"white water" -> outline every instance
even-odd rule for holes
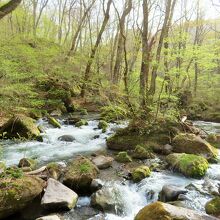
[[[19,160],[24,157],[31,158],[36,158],[40,163],[44,163],[55,160],[57,161],[64,160],[70,158],[75,155],[82,153],[96,151],[106,148],[106,138],[112,134],[113,134],[115,129],[126,126],[125,124],[119,125],[114,124],[110,124],[108,129],[107,129],[106,133],[102,133],[102,131],[96,127],[98,127],[98,121],[89,121],[89,124],[87,126],[83,126],[79,128],[71,125],[62,125],[62,129],[55,128],[51,128],[47,123],[43,121],[39,121],[39,123],[46,127],[46,131],[43,135],[43,142],[31,141],[27,142],[15,143],[9,140],[2,142],[2,160],[8,165],[14,165],[18,164]],[[58,138],[63,135],[72,135],[76,140],[73,142],[69,142],[59,141]],[[101,136],[95,140],[93,137],[97,135]]]
[[[3,161],[8,165],[18,164],[19,160],[24,157],[33,157],[38,159],[42,164],[51,161],[65,161],[77,154],[91,152],[104,149],[106,148],[106,138],[113,134],[115,129],[120,127],[124,127],[125,124],[120,125],[112,124],[111,123],[106,133],[102,133],[101,129],[97,129],[98,121],[89,121],[89,125],[78,128],[71,125],[62,125],[62,129],[57,129],[51,128],[45,121],[38,121],[46,128],[46,132],[43,135],[44,142],[40,143],[35,141],[19,143],[15,143],[11,141],[6,141],[2,142],[3,147],[2,148]],[[128,182],[122,184],[118,182],[106,182],[105,185],[112,187],[117,188],[123,200],[123,212],[120,216],[108,213],[105,213],[105,220],[132,220],[139,210],[146,205],[158,199],[158,195],[164,184],[174,184],[184,187],[192,183],[203,193],[207,193],[206,189],[203,186],[204,180],[198,180],[186,178],[180,175],[171,173],[167,171],[158,173],[153,172],[151,176],[143,180],[139,184],[135,184]],[[205,203],[212,197],[200,193],[196,190],[190,190],[186,195],[188,199],[186,203],[187,206],[196,210],[204,211]],[[220,182],[220,164],[212,164],[208,170],[206,178],[210,179],[215,188]],[[196,125],[211,133],[220,133],[220,124],[216,123],[200,122],[195,122]],[[80,197],[77,207],[88,207],[90,203],[90,197]],[[58,140],[58,138],[63,135],[72,135],[76,140],[73,142],[63,142]],[[82,219],[73,217],[74,209],[63,216],[65,220]],[[153,195],[150,199],[149,192],[154,191]],[[97,135],[101,135],[96,139],[93,137]]]

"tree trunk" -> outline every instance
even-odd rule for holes
[[[84,75],[84,80],[81,91],[81,97],[85,98],[86,88],[87,90],[87,86],[88,80],[89,82],[91,68],[94,60],[95,55],[102,38],[103,32],[104,32],[110,16],[109,14],[110,10],[110,7],[112,3],[112,0],[108,0],[107,7],[107,8],[104,14],[104,19],[100,30],[97,37],[96,42],[93,48],[92,48],[90,56],[88,61],[87,64]]]
[[[23,0],[13,0],[9,1],[6,5],[5,3],[4,5],[0,7],[0,19],[1,19],[7,15],[8,14],[15,10],[21,2]]]

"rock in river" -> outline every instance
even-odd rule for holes
[[[51,178],[47,181],[47,184],[46,191],[42,199],[41,204],[45,209],[54,210],[69,210],[75,207],[76,204],[78,199],[78,195],[73,191],[65,186],[61,183]]]
[[[72,142],[76,139],[71,135],[63,135],[59,137],[58,140],[61,141],[68,142]]]
[[[178,196],[181,194],[186,194],[187,192],[188,191],[184,189],[179,186],[175,185],[164,185],[161,192],[160,192],[159,196],[159,200],[163,202],[167,202],[174,201],[178,200]]]
[[[67,171],[64,176],[64,181],[63,179],[64,184],[72,189],[78,193],[89,193],[90,191],[90,186],[93,179],[96,179],[97,175],[99,171],[97,167],[88,159],[84,157],[80,156],[78,157],[72,161],[71,161],[67,167]]]
[[[178,207],[165,203],[159,202],[155,202],[145,207],[139,211],[134,220],[178,220],[176,219],[183,220],[217,220],[217,218],[210,216],[188,209],[180,207]]]
[[[174,137],[173,142],[174,152],[179,153],[183,153],[200,155],[206,158],[207,159],[212,159],[216,158],[217,154],[217,150],[206,141],[204,140],[199,136],[197,136],[193,134],[181,133]]]
[[[0,179],[0,219],[7,217],[13,214],[22,209],[26,206],[36,197],[40,195],[43,190],[44,185],[45,187],[45,182],[42,180],[36,177],[24,176],[16,178],[11,178],[13,177],[9,176]]]
[[[19,138],[34,139],[38,139],[40,136],[40,132],[35,122],[32,118],[22,115],[17,115],[13,117],[4,124],[0,130],[0,134],[7,138]]]
[[[203,157],[191,154],[186,154],[182,153],[182,154],[175,153],[167,156],[166,159],[167,163],[169,164],[172,169],[176,170],[181,173],[188,177],[196,178],[200,178],[204,176],[209,166],[208,161]]]
[[[100,155],[96,157],[91,161],[100,169],[105,169],[110,167],[111,166],[114,159],[112,157],[108,157],[101,155]]]

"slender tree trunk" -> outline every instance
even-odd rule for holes
[[[22,0],[13,0],[9,1],[6,5],[5,3],[4,5],[0,7],[0,19],[1,19],[7,15],[8,14],[15,10],[19,5],[20,4]]]
[[[97,50],[102,38],[102,36],[108,22],[110,15],[109,16],[110,9],[111,3],[112,5],[112,0],[108,0],[107,7],[107,8],[104,15],[104,19],[100,30],[97,37],[96,42],[93,48],[92,48],[90,56],[88,61],[86,67],[84,75],[84,80],[81,91],[81,97],[85,97],[86,90],[87,88],[87,84],[89,80],[90,76],[91,69],[94,59]]]
[[[113,83],[117,85],[119,83],[120,75],[121,61],[122,63],[123,55],[124,39],[125,25],[126,16],[129,14],[132,8],[132,0],[128,0],[125,8],[121,17],[121,18],[119,17],[119,30],[117,49],[116,57],[113,74]]]

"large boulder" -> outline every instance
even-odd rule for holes
[[[0,136],[3,135],[3,137],[10,138],[19,138],[34,139],[38,139],[40,136],[40,132],[35,122],[32,118],[22,115],[17,115],[8,120],[2,127],[0,130]]]
[[[205,207],[206,213],[212,215],[220,217],[220,198],[219,196],[214,198],[213,199],[206,203]]]
[[[139,211],[134,220],[182,220],[217,220],[217,218],[210,216],[188,209],[171,205],[166,203],[159,202],[155,202],[145,207]]]
[[[173,142],[174,152],[179,153],[183,153],[200,155],[206,158],[207,159],[213,159],[217,157],[217,150],[212,146],[205,140],[200,137],[193,134],[183,133],[176,135],[175,138],[174,137]]]
[[[175,153],[168,155],[166,158],[167,163],[169,164],[172,169],[176,170],[181,173],[188,177],[196,178],[200,178],[204,176],[209,166],[208,161],[203,157],[196,155],[191,154],[187,154],[181,153],[183,154],[176,153]]]
[[[188,193],[187,192],[187,190],[180,187],[181,186],[173,185],[164,185],[161,192],[159,194],[159,200],[163,202],[169,202],[178,200],[179,195],[184,194]]]
[[[96,157],[91,161],[100,169],[105,169],[110,167],[111,166],[114,159],[112,157],[108,157],[101,155],[100,155]]]
[[[36,177],[24,176],[17,178],[12,178],[12,176],[4,176],[6,177],[0,179],[0,219],[4,218],[16,213],[17,212],[22,209],[26,206],[35,198],[41,194],[45,185],[44,181]]]
[[[96,179],[97,175],[99,171],[97,167],[91,161],[84,157],[80,156],[78,157],[72,161],[71,161],[67,167],[67,172],[65,173],[63,181],[65,185],[66,185],[78,193],[82,193],[82,194],[91,192],[90,191],[90,186],[93,179]]]
[[[47,181],[47,186],[45,192],[45,193],[41,201],[41,204],[43,208],[50,210],[69,210],[75,207],[78,199],[78,195],[73,191],[65,186],[61,183],[51,178]]]
[[[121,192],[117,189],[118,188],[106,186],[91,195],[91,203],[92,207],[94,207],[100,210],[105,212],[109,212],[113,213],[118,214],[123,211],[123,199],[122,199],[124,195],[121,195]]]
[[[132,175],[132,178],[134,182],[138,182],[145,178],[150,176],[151,172],[149,168],[147,166],[143,165],[135,169],[134,170],[131,175]]]

